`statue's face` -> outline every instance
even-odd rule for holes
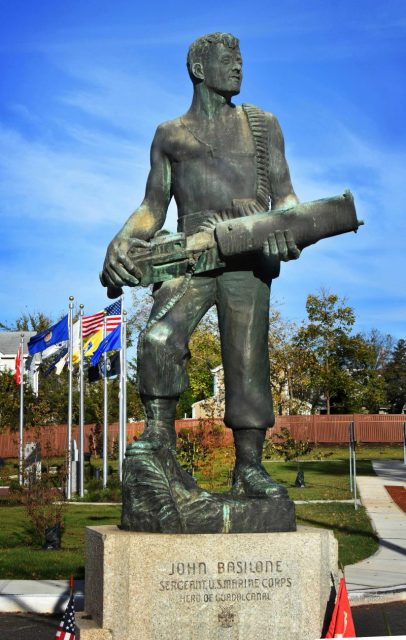
[[[222,44],[217,44],[210,47],[207,59],[204,63],[202,68],[204,81],[207,86],[218,93],[225,96],[230,96],[237,95],[240,91],[242,79],[242,57],[239,48],[230,48]]]

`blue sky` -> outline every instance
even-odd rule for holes
[[[304,251],[299,261],[283,265],[281,277],[273,283],[273,294],[285,316],[298,322],[304,317],[306,295],[324,287],[346,298],[356,311],[358,330],[375,328],[399,338],[406,336],[405,217],[406,148],[405,113],[406,3],[402,0],[306,0],[190,3],[181,1],[140,3],[128,0],[0,1],[0,51],[1,55],[0,114],[0,199],[2,226],[0,265],[0,320],[12,322],[21,312],[42,310],[55,317],[65,309],[70,293],[90,314],[108,303],[98,278],[107,244],[143,196],[149,164],[149,146],[157,125],[188,110],[192,87],[185,68],[186,49],[197,36],[213,31],[230,31],[240,38],[244,64],[244,83],[236,102],[250,102],[275,113],[282,125],[294,187],[301,201],[331,196],[350,188],[355,196],[359,216],[367,223],[359,232],[324,241]],[[175,230],[176,210],[171,205],[166,227]]]

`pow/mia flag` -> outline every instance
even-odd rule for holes
[[[50,357],[49,361],[46,363],[49,365],[46,369],[42,368],[44,375],[47,376],[53,371],[57,368],[58,363],[68,354],[68,346],[62,346],[54,355]]]
[[[106,367],[103,359],[99,360],[98,364],[94,366],[90,366],[88,369],[88,381],[92,383],[104,378],[104,377],[111,378],[117,377],[120,373],[120,354],[121,353],[117,352],[111,355],[107,355],[106,362]]]

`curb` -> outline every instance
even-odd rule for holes
[[[400,585],[396,587],[371,588],[360,591],[348,591],[348,595],[351,606],[359,606],[369,604],[386,603],[406,600],[406,585]]]
[[[20,612],[42,614],[54,614],[63,612],[67,605],[70,596],[69,585],[66,581],[48,581],[0,581],[0,613],[16,613]],[[84,611],[84,581],[77,581],[75,592],[75,611]],[[1,582],[7,583],[2,587]]]

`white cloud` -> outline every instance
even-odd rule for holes
[[[137,197],[143,196],[143,186],[148,170],[148,150],[127,144],[121,145],[118,139],[103,146],[103,152],[89,153],[89,149],[84,152],[83,148],[66,149],[62,143],[60,148],[45,143],[27,139],[17,132],[0,127],[0,144],[4,150],[0,163],[2,178],[0,187],[3,215],[34,218],[39,221],[48,219],[65,220],[82,224],[107,223],[117,217],[117,212],[122,215],[129,213],[137,204]],[[101,146],[101,142],[94,139],[92,145]]]

